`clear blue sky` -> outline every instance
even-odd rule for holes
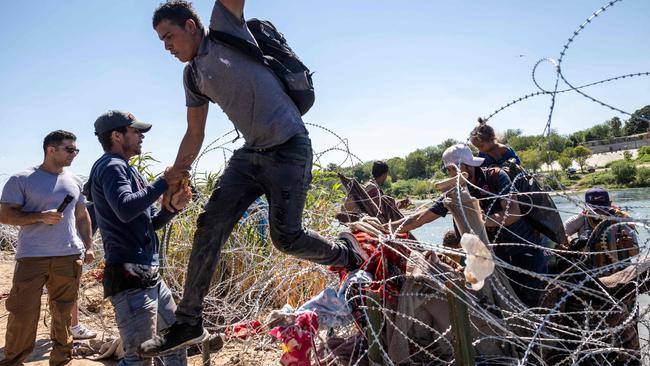
[[[245,16],[272,20],[305,62],[316,72],[317,103],[304,120],[322,124],[348,139],[353,152],[364,160],[403,156],[417,148],[437,144],[448,138],[465,139],[479,115],[486,115],[512,99],[535,90],[530,75],[534,62],[543,57],[558,57],[563,44],[583,20],[604,3],[600,1],[404,1],[368,0],[348,1],[247,1]],[[21,0],[3,3],[0,19],[0,42],[3,49],[0,66],[0,174],[10,174],[42,161],[41,139],[51,130],[64,129],[76,132],[81,153],[69,170],[86,176],[93,161],[102,153],[91,126],[98,115],[109,109],[125,109],[155,126],[146,136],[143,148],[167,165],[173,161],[186,124],[181,72],[184,66],[166,52],[151,26],[151,14],[160,1],[84,0],[48,1]],[[649,0],[624,0],[596,19],[576,40],[567,53],[562,69],[569,80],[577,85],[625,73],[650,71],[650,26],[646,19],[650,11]],[[553,125],[560,133],[569,133],[605,120],[617,114],[576,95],[561,95],[558,100]],[[538,97],[499,114],[491,121],[497,130],[520,128],[530,134],[542,132],[548,113],[549,97]],[[628,112],[650,103],[650,79],[643,77],[592,88],[586,91]],[[208,121],[206,142],[231,129],[231,124],[217,106],[212,105]],[[333,146],[336,141],[331,135],[311,128],[315,151]],[[200,170],[218,170],[224,162],[222,153],[212,153],[205,158]],[[213,1],[194,1],[203,21],[207,24]],[[550,66],[544,66],[539,74],[542,83],[551,89],[554,78]],[[324,163],[341,161],[342,154],[326,154]],[[1,185],[7,176],[0,176]]]

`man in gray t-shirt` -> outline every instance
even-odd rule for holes
[[[10,314],[7,326],[5,356],[0,365],[21,364],[34,348],[43,286],[48,288],[52,321],[51,338],[54,345],[49,359],[52,364],[63,364],[71,361],[73,339],[71,331],[71,312],[78,293],[83,253],[88,262],[93,260],[90,218],[86,209],[84,197],[81,193],[81,181],[75,176],[64,171],[64,167],[69,166],[79,151],[76,147],[76,137],[70,132],[58,130],[46,135],[43,144],[45,158],[41,165],[12,176],[4,186],[0,200],[0,223],[20,226],[17,245],[15,268],[11,290],[5,306]]]
[[[272,242],[280,251],[321,264],[346,266],[357,269],[361,263],[357,250],[358,244],[352,236],[332,242],[302,227],[302,213],[307,192],[311,181],[312,157],[311,142],[298,110],[275,74],[265,65],[231,47],[208,36],[190,3],[180,0],[164,2],[154,13],[153,26],[166,50],[186,64],[183,77],[186,97],[187,115],[187,130],[182,140],[172,171],[187,172],[200,151],[203,141],[209,101],[218,104],[244,138],[244,147],[235,151],[197,223],[192,252],[190,256],[183,296],[176,312],[177,322],[165,333],[141,345],[141,353],[153,355],[200,342],[204,333],[202,326],[202,304],[218,261],[220,250],[240,217],[254,200],[264,193],[269,201],[269,225]],[[243,17],[244,0],[216,0],[210,23],[210,29],[226,33],[257,45]],[[173,193],[178,182],[168,182]]]

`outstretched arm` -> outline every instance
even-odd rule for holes
[[[169,175],[166,171],[163,176],[158,178],[152,183],[137,191],[133,191],[132,186],[131,174],[127,171],[131,169],[126,162],[119,164],[111,164],[99,177],[104,194],[107,202],[119,220],[125,223],[128,223],[144,212],[150,206],[167,190],[169,186],[167,181]]]
[[[206,103],[200,106],[187,108],[187,128],[184,136],[181,142],[173,168],[176,171],[186,172],[190,170],[192,164],[197,157],[203,143],[205,132],[205,127],[208,111],[208,104]],[[179,183],[178,180],[173,182],[168,182],[170,185]]]
[[[404,233],[411,231],[420,227],[439,218],[440,216],[428,209],[427,209],[404,218],[397,221],[391,223],[391,230],[393,231],[399,228],[399,232]]]
[[[243,18],[243,13],[245,0],[216,0],[221,2],[229,11],[239,19]]]

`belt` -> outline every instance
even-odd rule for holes
[[[263,148],[249,147],[245,146],[242,148],[249,151],[258,152],[270,152],[275,151],[282,148],[283,147],[303,138],[308,140],[308,135],[306,134],[301,133],[291,137],[286,141],[280,144],[274,146]]]

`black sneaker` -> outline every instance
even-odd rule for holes
[[[361,268],[362,264],[369,258],[369,255],[364,251],[354,235],[352,233],[344,231],[338,234],[338,240],[344,243],[348,249],[348,265],[345,267],[350,271],[352,271]]]
[[[192,345],[197,344],[209,339],[210,335],[202,326],[202,321],[195,326],[185,323],[176,322],[170,327],[163,330],[153,338],[142,343],[138,348],[138,352],[145,357],[150,357],[167,354]]]

